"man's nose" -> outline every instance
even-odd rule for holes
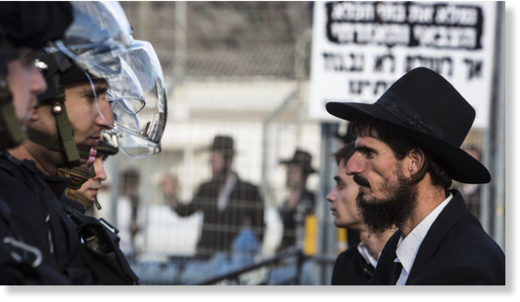
[[[98,99],[99,110],[98,114],[96,118],[96,123],[103,129],[111,129],[114,125],[113,113],[107,100],[103,96],[103,98]]]
[[[327,200],[332,203],[336,200],[337,194],[337,189],[335,186],[329,193],[326,197]]]
[[[96,158],[96,161],[94,165],[96,175],[95,178],[101,181],[101,182],[106,180],[107,178],[107,176],[103,165],[103,161],[101,160],[98,161]]]
[[[353,175],[361,173],[363,169],[363,161],[362,156],[359,152],[355,152],[351,157],[347,163],[346,169],[346,173],[349,175]]]

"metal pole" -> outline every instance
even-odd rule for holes
[[[288,107],[291,102],[297,98],[298,94],[298,89],[295,89],[283,100],[279,107],[274,110],[266,117],[262,123],[262,159],[261,182],[261,190],[264,195],[264,200],[274,201],[274,197],[275,198],[270,189],[268,179],[269,179],[268,170],[269,147],[268,136],[268,127],[283,110]]]
[[[323,122],[321,125],[321,142],[319,174],[320,182],[317,197],[316,216],[319,223],[318,254],[324,256],[336,256],[336,229],[329,213],[329,203],[325,201],[325,197],[333,186],[333,179],[335,171],[335,164],[332,159],[331,154],[337,150],[338,143],[334,136],[338,128],[338,123],[333,123]],[[321,265],[321,284],[330,284],[330,279],[332,275],[332,267],[329,265]]]
[[[484,228],[489,235],[504,249],[504,226],[505,222],[504,217],[505,207],[505,124],[504,120],[505,110],[505,102],[504,51],[504,4],[501,2],[496,2],[497,8],[496,16],[497,21],[495,33],[495,54],[493,64],[494,68],[492,82],[492,89],[490,109],[490,117],[489,128],[486,134],[485,141],[485,151],[483,155],[483,161],[489,169],[492,176],[491,184],[483,185],[481,197],[481,221]]]
[[[495,169],[494,173],[495,180],[494,184],[495,188],[495,195],[491,197],[495,199],[495,205],[494,214],[495,216],[494,237],[498,244],[504,249],[505,245],[505,219],[504,215],[505,211],[505,118],[505,74],[504,70],[505,54],[504,44],[505,12],[505,7],[504,2],[497,2],[497,24],[496,29],[497,41],[495,44],[496,49],[495,56],[496,60],[495,64],[496,68],[494,79],[495,111],[494,120],[495,118],[495,132],[493,136],[495,139],[494,143],[495,147],[494,161]]]
[[[173,81],[169,82],[168,92],[169,96],[173,91],[173,89],[183,82],[185,76],[185,72],[187,59],[187,1],[175,1],[175,29],[173,52],[173,70],[170,72],[173,76]]]
[[[110,181],[111,185],[110,194],[110,223],[116,226],[118,225],[117,208],[118,199],[119,195],[119,186],[120,188],[119,181],[120,180],[119,165],[120,157],[125,155],[120,154],[111,157],[110,160],[111,166],[110,164],[111,177],[112,177]]]
[[[138,213],[137,220],[138,224],[142,223],[141,228],[141,233],[143,237],[142,241],[143,243],[143,250],[139,252],[145,252],[148,245],[148,235],[146,231],[146,226],[149,226],[148,216],[149,208],[153,203],[151,199],[152,194],[151,190],[152,182],[151,183],[152,175],[152,160],[151,156],[147,156],[140,162],[141,164],[140,168],[142,172],[139,178],[139,189],[139,198]]]

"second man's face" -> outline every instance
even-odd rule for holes
[[[223,174],[225,170],[225,161],[224,156],[222,153],[218,152],[211,152],[209,162],[211,166],[213,176],[215,176]]]
[[[104,168],[103,163],[103,156],[98,155],[94,162],[95,176],[91,178],[80,187],[76,192],[81,195],[88,200],[88,204],[82,204],[88,209],[92,207],[95,201],[101,187],[101,183],[107,178]]]
[[[286,172],[286,187],[289,188],[299,188],[303,183],[303,171],[302,166],[298,164],[291,163],[287,165]]]
[[[346,227],[360,230],[363,223],[363,221],[357,206],[356,201],[359,186],[355,183],[352,176],[346,174],[346,165],[345,161],[341,161],[338,167],[335,177],[336,185],[327,196],[327,199],[330,203],[330,207],[332,214],[334,217],[334,224],[338,227]]]

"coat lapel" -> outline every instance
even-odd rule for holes
[[[398,230],[392,235],[386,244],[382,251],[379,259],[372,279],[370,284],[379,285],[392,285],[391,281],[390,272],[391,266],[396,256],[395,252],[397,247],[397,244],[402,233]]]
[[[407,284],[413,284],[414,280],[421,271],[423,271],[424,266],[428,264],[430,260],[436,252],[439,245],[445,235],[468,211],[463,199],[458,191],[452,189],[453,198],[439,215],[430,228],[425,237],[419,249],[412,267],[411,271],[407,280]]]

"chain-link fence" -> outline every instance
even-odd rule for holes
[[[162,141],[162,152],[152,157],[130,159],[120,154],[107,160],[108,179],[99,199],[104,208],[99,214],[113,222],[119,230],[121,245],[144,284],[197,284],[221,274],[246,267],[256,262],[269,259],[263,267],[255,268],[242,278],[240,283],[259,284],[330,284],[330,269],[339,246],[344,250],[347,240],[344,231],[337,233],[331,220],[325,196],[331,188],[335,164],[331,156],[337,146],[333,133],[337,126],[330,128],[307,117],[309,86],[312,13],[312,2],[121,2],[138,39],[150,41],[158,53],[168,87],[168,121]],[[290,230],[284,227],[284,207],[293,200],[287,173],[289,165],[280,161],[294,159],[296,149],[308,152],[310,166],[316,169],[306,180],[306,188],[311,200],[307,208],[288,213],[296,222]],[[287,258],[280,258],[282,237],[292,231],[298,239],[289,244],[305,254],[304,259],[286,250]],[[469,140],[481,146],[483,133],[472,133]],[[235,177],[222,177],[229,169]]]

